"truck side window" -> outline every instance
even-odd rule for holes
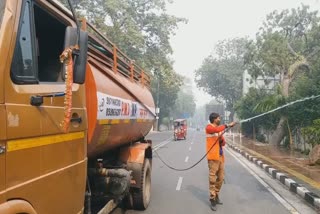
[[[1,25],[4,13],[5,9],[6,1],[4,0],[5,1],[0,1],[0,28],[1,26]]]
[[[14,82],[18,84],[35,83],[37,82],[36,77],[35,61],[32,36],[31,15],[31,1],[25,1],[23,10],[21,15],[22,19],[20,22],[20,28],[18,32],[16,45],[15,47],[14,54],[11,67],[11,77]]]
[[[59,60],[59,57],[63,50],[64,46],[64,37],[65,33],[66,25],[53,16],[49,13],[37,5],[34,5],[34,12],[35,26],[37,42],[38,67],[39,79],[40,82],[52,82],[63,81],[64,77],[62,77],[62,65]]]
[[[31,0],[27,0],[23,8],[23,14],[21,14],[22,19],[20,25],[15,50],[11,67],[11,79],[17,84],[35,84],[43,82],[63,82],[62,71],[62,65],[59,60],[59,57],[63,50],[64,44],[64,38],[65,30],[67,25],[61,22],[56,18],[36,4],[33,4]]]

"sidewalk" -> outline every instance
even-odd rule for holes
[[[290,188],[290,190],[298,194],[300,189],[303,190],[303,194],[299,194],[302,197],[309,203],[315,207],[320,208],[320,169],[320,165],[310,166],[308,157],[299,152],[286,150],[272,145],[259,143],[247,138],[238,136],[226,135],[227,140],[230,147],[239,152],[244,156],[270,173],[274,177]],[[295,184],[290,181],[294,180]],[[285,181],[286,178],[289,181]],[[289,183],[289,185],[285,184]],[[274,169],[276,170],[269,170]]]

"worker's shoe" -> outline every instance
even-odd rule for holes
[[[211,210],[216,211],[217,209],[216,204],[216,200],[214,199],[210,199],[210,206]]]
[[[216,204],[223,205],[223,204],[218,195],[217,194],[215,201],[216,199]]]

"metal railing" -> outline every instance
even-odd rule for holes
[[[117,74],[118,73],[129,79],[133,82],[137,82],[144,86],[148,87],[150,90],[151,80],[150,74],[146,72],[140,67],[134,63],[134,61],[127,56],[120,50],[108,39],[97,29],[90,23],[86,23],[86,29],[89,34],[89,56],[109,67],[111,69]]]

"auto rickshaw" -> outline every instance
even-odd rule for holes
[[[185,119],[177,119],[175,120],[174,121],[174,139],[175,141],[179,139],[186,139],[187,131],[187,120]]]

